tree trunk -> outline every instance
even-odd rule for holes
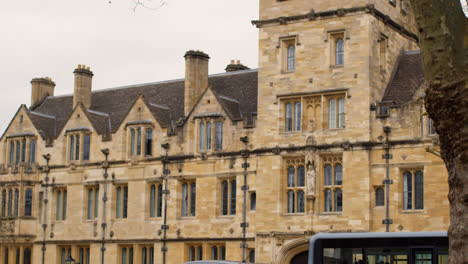
[[[450,211],[449,244],[449,263],[468,263],[468,80],[468,21],[463,12],[459,0],[411,0],[420,36],[420,41],[426,85],[425,107],[430,117],[433,121],[440,140],[441,155],[446,165],[448,172]]]

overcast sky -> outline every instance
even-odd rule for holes
[[[0,10],[0,80],[1,87],[0,112],[0,129],[2,133],[21,104],[30,106],[31,92],[30,79],[40,77],[50,77],[56,83],[55,95],[73,94],[73,71],[79,63],[89,66],[94,73],[93,90],[129,85],[183,78],[185,65],[183,56],[188,49],[202,50],[211,56],[209,67],[210,74],[223,72],[226,65],[233,59],[239,60],[250,68],[258,68],[258,30],[249,22],[258,18],[258,10],[259,0],[164,0],[168,3],[159,8],[160,0],[144,0],[147,5],[156,9],[139,8],[133,11],[133,0],[87,0],[23,0],[21,1],[3,1]]]

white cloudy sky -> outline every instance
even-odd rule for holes
[[[249,22],[258,18],[259,0],[165,0],[167,4],[156,10],[140,8],[132,12],[133,0],[86,0],[23,0],[19,1],[2,1],[0,9],[0,129],[2,133],[21,104],[30,105],[31,88],[30,83],[32,78],[50,76],[56,84],[55,95],[69,94],[73,92],[73,71],[79,63],[90,66],[95,75],[93,79],[93,90],[150,82],[162,81],[184,77],[184,55],[187,50],[194,49],[202,50],[210,55],[210,73],[221,73],[232,58],[252,68],[257,68],[258,46],[258,30]],[[157,7],[161,0],[144,0],[148,6]]]

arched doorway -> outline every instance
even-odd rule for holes
[[[308,245],[309,240],[306,238],[296,238],[298,239],[291,240],[284,244],[278,252],[274,264],[294,264],[298,263],[300,264],[307,263],[308,249],[309,243]]]
[[[290,264],[307,264],[308,256],[308,251],[304,251],[294,256],[291,261]]]

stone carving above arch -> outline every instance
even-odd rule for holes
[[[283,245],[279,250],[278,252],[274,263],[277,264],[290,264],[291,261],[296,255],[306,251],[308,251],[309,241],[307,238],[303,237],[302,238],[298,238],[287,242],[283,244]]]

